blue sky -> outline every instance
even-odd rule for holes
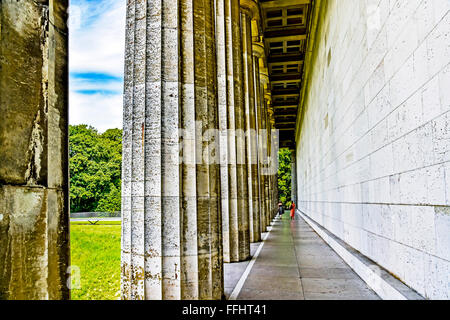
[[[126,0],[70,0],[70,16],[69,25],[70,31],[69,44],[70,92],[69,98],[70,104],[70,124],[88,124],[94,126],[102,132],[109,128],[122,128],[123,71],[124,67],[125,21],[125,14]]]

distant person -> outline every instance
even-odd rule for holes
[[[291,220],[294,220],[295,216],[295,207],[296,207],[294,202],[292,202],[292,204],[290,208],[291,209],[291,213],[290,214]]]
[[[279,216],[282,216],[284,212],[283,205],[280,201],[278,204],[279,207],[278,212]]]

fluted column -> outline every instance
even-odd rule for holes
[[[243,261],[250,258],[250,240],[249,215],[248,165],[247,164],[245,138],[245,112],[244,87],[243,69],[244,69],[242,49],[240,10],[239,0],[230,0],[230,6],[226,8],[226,17],[230,16],[229,23],[227,18],[227,29],[230,34],[227,39],[228,48],[231,55],[227,60],[229,65],[233,66],[233,72],[228,75],[229,79],[233,82],[235,116],[235,129],[234,136],[236,143],[236,159],[238,206],[238,224],[239,246],[239,261]]]
[[[212,0],[186,0],[146,1],[128,0],[126,37],[122,193],[122,266],[121,289],[123,299],[221,299],[223,295],[223,284],[219,162],[219,138],[215,133],[218,129],[214,16]]]
[[[297,150],[293,149],[291,151],[290,149],[291,155],[291,198],[297,205],[297,176],[296,155],[296,151]]]
[[[263,145],[265,142],[262,136],[265,130],[265,126],[263,118],[264,109],[263,88],[260,72],[260,64],[265,65],[263,60],[265,57],[263,41],[259,41],[259,36],[255,37],[252,45],[253,49],[254,72],[255,84],[255,98],[257,125],[256,129],[257,135],[257,154],[258,158],[257,165],[258,178],[257,180],[259,196],[260,220],[260,231],[263,232],[266,230],[265,220],[266,212],[264,196],[265,196],[264,189],[264,183],[265,173],[263,156],[264,158],[264,153]]]
[[[260,221],[259,194],[257,179],[258,175],[257,168],[257,155],[256,122],[255,98],[253,52],[252,45],[252,18],[259,19],[259,11],[257,3],[253,0],[240,0],[241,12],[241,25],[242,37],[244,89],[246,125],[245,126],[248,179],[250,240],[252,242],[257,242],[261,240]]]
[[[267,192],[268,196],[267,203],[268,211],[269,213],[267,217],[267,225],[270,225],[273,217],[273,176],[274,174],[272,169],[273,161],[273,157],[272,134],[273,124],[274,126],[273,115],[272,99],[271,95],[269,87],[265,94],[267,109],[267,135],[268,139],[267,148],[268,146],[267,155],[268,166],[267,187]]]
[[[266,92],[267,92],[270,84],[268,75],[267,68],[261,66],[259,69],[260,74],[261,92],[261,104],[262,108],[261,117],[262,126],[263,130],[259,137],[261,140],[261,144],[260,142],[262,153],[260,161],[262,176],[262,180],[261,184],[262,194],[262,204],[264,208],[264,218],[262,224],[262,230],[265,231],[267,230],[268,222],[270,218],[269,205],[269,185],[268,187],[270,173],[269,168],[269,153],[268,128],[269,130],[268,121],[268,108],[267,110],[268,102]]]
[[[234,186],[230,183],[228,163],[230,158],[228,148],[228,98],[226,55],[225,9],[225,5],[224,0],[216,0],[216,43],[217,65],[217,75],[218,81],[217,85],[218,95],[218,109],[219,119],[220,141],[220,175],[221,195],[222,217],[222,232],[223,254],[224,262],[230,262],[230,257],[232,249],[231,247],[233,243],[232,239],[233,235],[230,227],[233,223],[230,213],[230,206],[233,196],[231,190]]]
[[[68,141],[68,42],[67,16],[68,0],[55,1],[0,1],[0,227],[0,300],[57,300],[70,298],[70,273],[69,220]]]
[[[271,168],[278,168],[278,138],[277,131],[275,125],[275,121],[273,109],[270,114],[271,128],[272,128],[271,135]],[[272,188],[271,186],[272,194],[271,206],[272,210],[272,220],[276,215],[277,211],[278,195],[278,172],[276,169],[272,171],[271,180]]]
[[[216,0],[216,30],[218,78],[219,116],[221,136],[221,146],[220,150],[221,160],[221,182],[222,216],[223,254],[224,262],[236,262],[247,259],[245,255],[240,257],[239,248],[250,244],[243,244],[243,238],[240,243],[239,229],[242,219],[238,209],[238,187],[236,141],[236,120],[235,109],[239,102],[236,96],[234,79],[235,79],[237,59],[234,58],[233,47],[236,46],[236,39],[233,35],[233,28],[239,28],[239,21],[232,23],[232,0]],[[239,10],[237,2],[237,8]]]

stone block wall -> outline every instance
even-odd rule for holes
[[[68,81],[67,0],[52,1],[2,0],[0,4],[0,300],[39,300],[48,299],[57,300],[70,298],[69,282],[70,268],[69,240],[68,157]]]
[[[426,298],[435,299],[450,299],[450,17],[448,0],[326,0],[321,2],[317,31],[305,83],[302,115],[299,120],[297,134],[298,206],[300,210],[350,245],[379,264]]]

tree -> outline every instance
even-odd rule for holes
[[[278,183],[279,199],[285,206],[290,206],[291,202],[291,154],[289,149],[280,149],[278,155],[279,168],[278,169]]]
[[[121,203],[121,174],[122,152],[122,130],[118,129],[110,129],[100,135],[94,127],[84,125],[78,125],[74,126],[69,126],[69,148],[70,190],[71,212],[92,211],[120,211]]]

